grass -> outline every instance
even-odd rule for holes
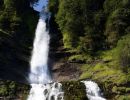
[[[92,66],[86,65],[82,66],[81,70],[83,71],[82,75],[79,77],[82,79],[89,78],[87,79],[92,78],[93,80],[97,80],[101,82],[113,82],[111,83],[119,85],[127,82],[127,75],[120,70],[115,69],[111,68],[110,67],[105,65],[106,64],[99,63],[94,66]]]
[[[116,97],[115,100],[130,100],[130,95],[120,95]]]
[[[102,87],[108,97],[113,94],[116,96],[111,98],[115,98],[111,100],[129,100],[130,96],[126,96],[126,97],[121,94],[127,95],[126,94],[130,93],[130,87],[127,85],[130,81],[130,68],[128,68],[128,73],[124,72],[120,67],[121,67],[118,62],[115,56],[117,55],[116,48],[111,50],[101,52],[98,56],[100,59],[101,60],[97,62],[93,62],[90,64],[84,64],[81,68],[82,73],[80,77],[81,81],[83,79],[90,79],[102,84],[101,86],[104,86]]]
[[[71,56],[70,56],[68,60],[70,61],[74,61],[85,62],[91,61],[93,59],[88,55],[84,55],[79,54]]]

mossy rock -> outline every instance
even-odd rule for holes
[[[29,85],[24,84],[12,81],[6,80],[7,81],[0,80],[0,97],[5,100],[7,99],[11,100],[9,99],[15,99],[26,100],[29,93],[30,87]]]
[[[67,82],[62,82],[63,86],[64,94],[65,92],[64,96],[64,100],[88,100],[86,96],[85,85],[82,83],[78,81],[65,81]]]

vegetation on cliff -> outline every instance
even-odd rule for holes
[[[3,100],[14,100],[15,99],[26,100],[29,93],[30,86],[28,85],[23,84],[12,81],[6,80],[7,81],[0,80],[0,98]]]
[[[129,92],[130,94],[130,32],[130,0],[70,0],[49,0],[49,9],[52,14],[51,23],[53,30],[52,32],[57,32],[52,34],[51,34],[53,39],[54,34],[58,33],[60,37],[55,37],[56,43],[50,46],[56,45],[54,47],[60,46],[64,50],[59,52],[65,52],[60,58],[67,54],[68,54],[64,61],[68,63],[76,62],[81,64],[80,69],[81,74],[79,79],[91,79],[101,84],[105,94],[108,99],[125,100],[130,99]],[[19,76],[21,73],[26,75],[28,70],[28,65],[34,32],[37,22],[38,17],[36,12],[30,7],[30,2],[33,3],[38,0],[0,0],[0,61],[1,71],[0,76],[3,78],[9,78],[15,80],[19,78],[21,80],[26,78],[23,76]],[[10,88],[10,87],[15,89],[15,83],[7,82],[10,86],[0,85],[2,86],[0,90],[0,95],[8,95],[11,93],[7,92]],[[71,82],[69,83],[62,83],[66,86],[71,85],[71,88],[76,88],[76,91],[79,91],[80,88],[71,84],[79,84],[77,83]],[[9,71],[16,71],[18,78],[14,78],[14,75]],[[60,43],[62,41],[61,45],[57,44],[58,38]],[[80,97],[75,97],[84,99],[84,94]],[[67,89],[65,88],[65,91],[74,92]],[[8,73],[6,77],[4,73]],[[80,90],[82,92],[85,90]],[[12,93],[15,91],[10,92]],[[63,48],[62,46],[63,42]],[[76,96],[76,94],[73,95]]]
[[[67,58],[66,62],[71,62],[82,63],[81,69],[82,73],[80,77],[80,79],[91,79],[98,82],[99,83],[104,84],[104,89],[108,96],[108,98],[122,100],[126,100],[130,98],[128,94],[130,93],[129,88],[130,90],[129,82],[130,84],[130,1],[128,0],[81,0],[50,0],[49,4],[49,8],[52,13],[53,16],[55,21],[58,25],[58,29],[60,30],[63,37],[63,47],[64,47],[66,51],[65,52],[70,54]]]
[[[37,12],[34,11],[30,6],[30,0],[0,0],[0,67],[1,71],[0,74],[1,78],[6,79],[16,80],[20,81],[22,80],[26,81],[25,78],[27,74],[29,66],[28,68],[27,66],[29,65],[28,62],[29,61],[31,48],[29,47],[32,47],[32,43],[36,25],[37,24],[38,16]],[[35,0],[31,0],[31,2],[37,1]],[[18,76],[19,78],[15,77]]]

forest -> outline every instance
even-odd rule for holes
[[[63,77],[68,76],[67,81],[71,79],[68,70],[70,69],[73,71],[72,74],[75,73],[79,75],[73,78],[77,80],[90,79],[97,82],[101,86],[105,96],[107,98],[110,100],[130,100],[130,38],[130,0],[49,0],[48,8],[51,14],[50,25],[50,34],[51,38],[50,47],[50,52],[49,56],[56,60],[54,61],[59,64],[61,61],[63,64],[58,71],[65,69],[65,75],[61,75],[61,82]],[[0,75],[0,79],[8,79],[15,80],[12,74],[5,71],[6,69],[11,70],[17,68],[18,72],[26,74],[29,71],[28,62],[30,58],[35,29],[38,21],[38,12],[34,11],[30,6],[30,1],[32,4],[38,1],[36,0],[0,0]],[[9,95],[4,86],[0,88],[0,96]],[[19,81],[23,79],[24,80],[23,76],[19,75],[20,79],[16,79]],[[7,77],[1,72],[8,73]],[[52,68],[52,72],[56,72]],[[76,65],[72,66],[73,62]],[[77,100],[83,100],[81,99],[74,99]],[[69,100],[74,100],[73,98]]]

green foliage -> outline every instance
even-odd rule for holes
[[[112,91],[118,94],[124,93],[128,93],[130,90],[130,88],[126,87],[120,87],[114,86],[112,89]]]
[[[14,3],[13,0],[4,0],[4,4],[6,9],[9,8],[13,8]]]
[[[127,34],[129,30],[128,26],[130,26],[130,19],[129,21],[130,14],[129,7],[130,1],[128,0],[81,0],[83,1],[78,0],[74,1],[74,0],[60,0],[53,1],[55,0],[50,0],[49,4],[49,8],[50,10],[55,16],[56,21],[63,36],[63,40],[64,46],[65,48],[74,49],[74,48],[77,49],[77,52],[81,51],[83,53],[90,53],[90,54],[98,50],[99,50],[103,49],[107,47],[110,48],[115,47],[117,43],[121,36]]]
[[[63,42],[64,42],[64,46],[65,48],[72,48],[75,47],[76,41],[75,40],[78,40],[76,39],[77,37],[74,34],[70,34],[71,33],[65,32],[65,33],[63,33]],[[75,37],[75,38],[74,37]],[[74,40],[75,39],[75,40]]]
[[[109,50],[101,52],[100,57],[104,62],[106,62],[109,61],[107,62],[114,60],[113,56],[115,52],[115,49],[111,49],[113,50]]]
[[[0,20],[0,29],[5,32],[10,34],[10,36],[14,38],[14,42],[15,41],[21,45],[25,47],[28,47],[32,42],[33,34],[35,31],[36,25],[38,20],[37,20],[38,18],[37,13],[30,8],[30,2],[33,3],[37,1],[38,0],[30,0],[32,1],[28,0],[4,0],[3,7],[4,5],[3,11],[1,11]],[[26,19],[25,17],[26,15]]]
[[[90,62],[92,59],[90,55],[85,55],[77,54],[79,55],[74,55],[69,57],[68,61],[77,62],[81,63],[80,62],[82,63],[85,62]]]
[[[106,26],[106,32],[105,33],[107,37],[107,41],[110,46],[113,46],[114,44],[114,47],[121,36],[126,34],[125,31],[125,30],[128,26],[130,23],[129,24],[130,20],[129,18],[130,16],[130,10],[128,9],[120,8],[122,9],[118,9],[114,11],[108,19]]]
[[[130,98],[129,93],[128,95],[124,95],[118,96],[114,99],[118,100],[129,100]]]
[[[25,95],[27,95],[29,91],[29,86],[23,84],[17,83],[13,81],[7,81],[9,80],[5,81],[0,80],[0,96],[2,97],[6,97],[4,98],[8,97],[6,98],[10,99],[14,98],[12,99],[17,98],[18,98],[20,95],[22,100],[26,100],[28,98],[26,97],[25,99]]]
[[[67,48],[74,49],[74,48],[78,50],[78,49],[81,50],[82,53],[87,52],[85,53],[89,53],[92,51],[96,50],[102,46],[102,40],[100,40],[104,38],[100,37],[103,35],[103,31],[102,29],[105,21],[105,16],[103,12],[103,11],[99,10],[103,7],[102,6],[101,4],[103,4],[104,0],[96,1],[98,0],[81,0],[83,1],[78,0],[74,1],[75,0],[63,0],[59,1],[59,8],[57,13],[56,14],[56,21],[58,24],[60,29],[63,34],[63,39],[64,47]],[[100,43],[96,43],[96,42],[98,39]],[[50,2],[54,3],[51,1],[50,1]],[[101,45],[96,45],[99,44]],[[51,11],[51,8],[50,9]],[[100,25],[101,24],[103,25]]]
[[[51,0],[50,3],[51,1],[50,11],[54,13],[55,15],[55,20],[58,25],[61,32],[63,36],[63,43],[65,48],[69,48],[68,52],[72,54],[69,58],[68,60],[73,62],[73,61],[77,62],[81,62],[88,63],[81,68],[81,70],[82,74],[80,78],[82,79],[86,79],[86,78],[94,80],[98,82],[103,83],[105,84],[106,90],[107,92],[121,95],[121,93],[128,93],[129,89],[126,85],[130,80],[130,67],[129,69],[130,64],[129,57],[130,53],[129,49],[130,37],[126,34],[130,34],[130,0],[81,0],[59,0],[59,2],[58,3]]]
[[[80,52],[88,53],[92,53],[90,52],[93,51],[95,48],[94,40],[90,37],[92,36],[87,36],[84,38],[85,37],[80,37],[80,40],[78,48]]]
[[[100,81],[101,82],[110,82],[114,84],[118,84],[117,85],[128,83],[126,82],[129,81],[126,74],[121,70],[119,70],[112,68],[112,66],[107,64],[99,63],[94,66],[92,64],[91,66],[85,65],[82,67],[83,73],[81,76],[81,80],[82,79],[88,78],[89,80],[89,78]]]
[[[11,10],[15,10],[19,12],[26,11],[25,9],[29,8],[29,2],[25,0],[19,0],[21,1],[15,0],[4,0],[4,3],[5,9]]]
[[[7,89],[4,85],[1,85],[0,92],[0,94],[1,96],[6,95],[8,94]]]
[[[106,13],[110,13],[118,8],[120,8],[122,5],[122,1],[124,0],[115,0],[117,1],[113,0],[105,0],[104,4],[104,8]]]
[[[106,92],[104,92],[107,97],[108,94],[108,98],[112,98],[109,96],[112,96],[112,94],[119,95],[125,94],[129,93],[129,88],[126,84],[130,82],[129,77],[130,79],[129,74],[124,73],[122,70],[113,68],[111,65],[104,63],[98,63],[94,66],[95,65],[83,65],[81,69],[83,73],[82,74],[80,77],[82,79],[89,79],[94,80],[100,84],[101,82],[102,89]]]
[[[0,82],[2,85],[0,87],[0,96],[6,96],[11,95],[9,96],[14,96],[15,94],[16,85],[15,82],[10,82],[8,81],[4,84],[3,85],[1,80]]]
[[[128,52],[123,50],[123,48],[125,48],[126,44],[129,44],[129,35],[126,35],[123,39],[119,40],[117,47],[111,50],[105,51],[100,53],[99,58],[101,59],[99,63],[93,64],[95,63],[87,64],[83,65],[81,68],[82,73],[80,77],[82,79],[89,79],[94,80],[102,84],[103,90],[105,91],[105,95],[108,95],[108,97],[113,94],[118,95],[119,95],[118,100],[123,100],[121,95],[124,94],[124,95],[130,92],[129,86],[126,84],[129,84],[130,80],[130,74],[129,76],[130,70],[130,68],[126,66],[121,67],[121,62],[123,62],[123,60],[126,64],[127,60],[125,60],[129,57]],[[120,60],[119,60],[121,55],[122,56],[124,57],[124,55],[128,55],[124,58]],[[127,49],[126,49],[124,49],[129,51],[128,47]],[[124,51],[123,53],[121,52]],[[129,65],[128,62],[127,64]],[[117,100],[117,98],[115,99]],[[120,64],[119,62],[120,61]],[[127,99],[127,96],[126,97]]]
[[[122,69],[126,71],[128,66],[129,68],[130,66],[130,34],[127,35],[120,39],[117,45],[116,50],[116,55],[115,56],[117,60],[120,65],[121,66],[124,68]]]
[[[59,5],[59,9],[57,14],[56,16],[56,20],[63,34],[63,38],[67,39],[66,38],[66,36],[68,37],[69,35],[68,41],[71,37],[72,42],[71,40],[72,44],[68,43],[72,46],[70,47],[75,47],[76,44],[77,46],[78,36],[78,35],[82,35],[84,30],[83,28],[84,20],[82,16],[83,16],[83,9],[82,2],[79,0],[75,1],[73,0],[61,0]],[[66,44],[66,40],[63,42]],[[66,47],[66,45],[64,46]]]
[[[52,12],[54,14],[56,14],[58,10],[59,2],[59,0],[49,0],[49,4],[48,7],[51,13]]]
[[[128,0],[115,0],[117,1],[113,0],[105,0],[104,5],[104,7],[105,13],[110,14],[112,14],[110,13],[119,8],[129,8],[130,1]]]

